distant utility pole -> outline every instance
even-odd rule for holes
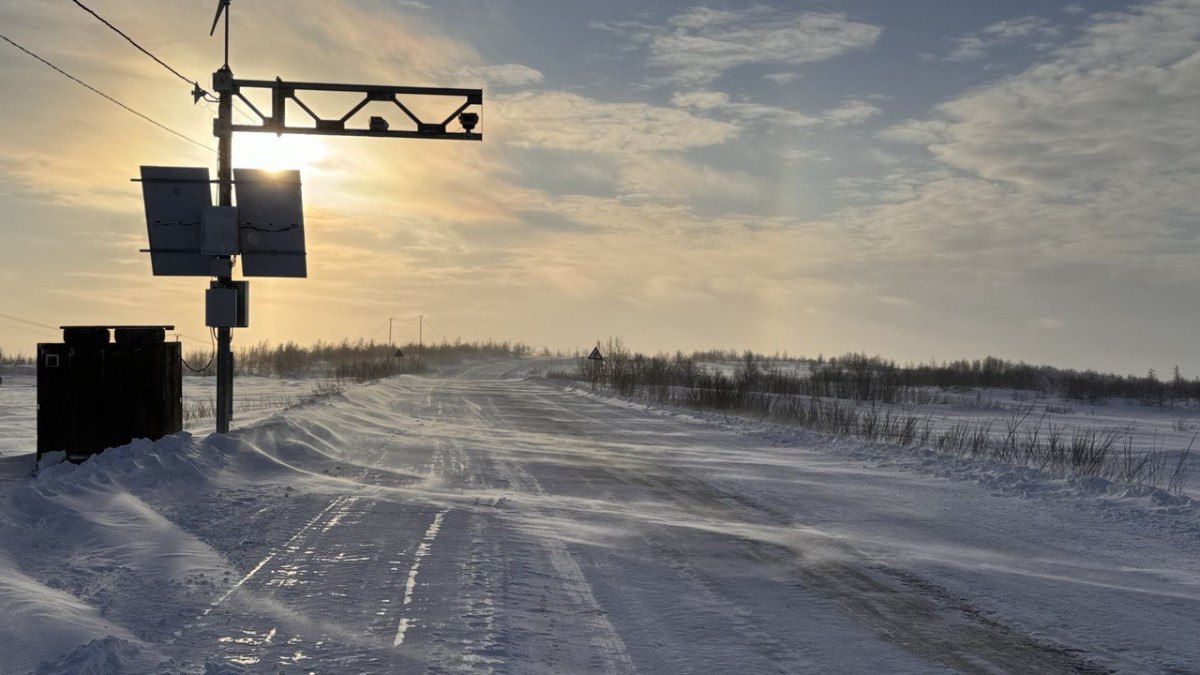
[[[213,75],[213,88],[219,95],[218,116],[214,123],[214,134],[218,139],[218,168],[219,202],[220,206],[233,206],[232,136],[234,132],[249,132],[402,138],[482,141],[482,134],[474,131],[479,122],[478,112],[467,112],[469,106],[482,106],[482,90],[381,85],[287,82],[280,80],[241,80],[235,79],[229,66],[229,0],[220,0],[210,35],[214,33],[223,12],[225,21],[224,63]],[[217,326],[217,433],[228,433],[233,409],[233,357],[231,349],[231,326]],[[340,118],[322,119],[298,98],[300,93],[337,92],[358,94],[363,97]],[[461,104],[445,118],[434,122],[425,122],[401,101],[401,97],[447,97],[461,99]],[[370,117],[367,128],[349,126],[348,122],[367,105],[376,102],[394,104],[411,121],[416,129],[390,130],[388,120],[379,116]],[[233,255],[216,256],[220,263],[212,289],[237,289],[237,283],[232,280]],[[233,124],[233,103],[235,96],[259,118],[258,124]],[[269,114],[264,114],[242,92],[247,90],[268,91],[270,96]],[[302,126],[289,125],[285,114],[289,99],[307,116]],[[463,131],[448,131],[447,126],[456,120]],[[243,289],[240,299],[246,297]]]
[[[423,359],[423,314],[419,314],[419,331],[418,354],[418,359],[419,361]]]

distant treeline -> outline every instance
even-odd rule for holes
[[[12,366],[25,365],[33,365],[33,358],[19,353],[17,354],[7,353],[2,349],[0,349],[0,368]]]
[[[1160,379],[1153,371],[1141,377],[1033,365],[990,357],[933,364],[901,365],[881,357],[851,352],[837,357],[813,359],[763,356],[746,351],[736,357],[738,366],[731,375],[702,365],[706,362],[734,360],[730,352],[716,351],[650,356],[630,352],[617,340],[607,344],[603,369],[598,369],[594,362],[582,362],[578,375],[584,379],[600,380],[620,393],[629,393],[640,387],[682,387],[709,391],[720,399],[746,392],[838,398],[857,402],[918,403],[929,400],[929,389],[1007,388],[1092,403],[1118,398],[1136,401],[1146,405],[1166,406],[1200,399],[1200,379],[1184,379],[1176,367],[1170,379]],[[778,367],[781,361],[803,365],[803,369]]]
[[[838,397],[893,402],[899,399],[903,390],[917,387],[960,388],[1008,388],[1093,403],[1116,399],[1129,399],[1148,405],[1166,406],[1200,399],[1200,379],[1184,379],[1176,366],[1170,379],[1161,379],[1152,370],[1145,376],[1119,375],[1091,370],[1080,371],[1008,361],[990,356],[982,359],[953,361],[948,363],[899,366],[889,360],[854,353],[835,358],[815,367],[812,376],[814,383],[845,394],[848,387],[850,395]]]
[[[420,345],[414,343],[394,345],[361,339],[352,341],[347,339],[340,342],[319,342],[306,346],[291,341],[278,344],[263,342],[235,350],[235,375],[286,376],[302,376],[309,375],[363,381],[404,373],[424,372],[428,367],[469,358],[521,356],[530,356],[536,352],[533,348],[521,342],[491,341],[464,342],[460,339]],[[185,354],[186,373],[208,376],[215,375],[216,369],[212,351],[192,349]],[[0,368],[34,364],[34,357],[0,351]],[[537,352],[550,357],[550,352],[544,348]],[[403,357],[394,356],[397,348],[403,353]]]
[[[397,374],[423,372],[431,365],[443,364],[469,358],[508,356],[529,356],[533,349],[522,343],[484,341],[474,342],[455,341],[421,345],[413,344],[393,345],[360,339],[356,341],[344,340],[339,343],[318,342],[308,347],[289,342],[274,345],[264,342],[237,350],[234,361],[235,375],[286,376],[317,375],[359,381],[373,380]],[[190,369],[202,375],[216,375],[211,352],[191,351],[185,359]],[[403,357],[396,357],[396,350],[401,350]]]
[[[1165,383],[1154,377],[1130,378],[1014,364],[993,358],[939,365],[901,367],[880,358],[855,354],[804,362],[810,373],[763,366],[763,357],[745,351],[732,374],[704,366],[696,357],[682,355],[649,357],[627,351],[618,340],[610,340],[601,362],[581,358],[574,372],[548,373],[549,377],[585,380],[623,396],[644,398],[661,403],[747,415],[845,437],[854,437],[912,447],[928,447],[970,459],[985,458],[1034,467],[1057,474],[1071,472],[1100,476],[1136,485],[1161,487],[1172,493],[1183,493],[1192,476],[1191,449],[1141,451],[1135,448],[1132,427],[1065,426],[1017,409],[1001,420],[963,420],[946,427],[935,427],[932,414],[916,414],[881,404],[911,401],[932,387],[998,387],[1048,392],[1055,387],[1078,387],[1068,390],[1090,400],[1119,395],[1155,404],[1194,398],[1197,383],[1177,377]]]

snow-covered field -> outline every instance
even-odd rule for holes
[[[107,452],[79,466],[55,465],[28,479],[29,460],[9,432],[31,422],[7,376],[0,390],[0,476],[0,669],[4,672],[414,672],[979,672],[1200,672],[1200,503],[1155,492],[1130,492],[1101,480],[1048,478],[1035,471],[874,446],[805,432],[638,404],[521,376],[546,364],[516,360],[480,363],[435,377],[398,377],[291,408],[222,436],[186,433]]]
[[[877,407],[880,415],[919,418],[921,429],[927,424],[935,436],[957,426],[986,427],[991,438],[1000,442],[1010,435],[1019,446],[1033,438],[1045,443],[1051,433],[1059,432],[1067,442],[1079,432],[1090,430],[1101,436],[1110,435],[1115,439],[1110,455],[1123,457],[1127,451],[1136,457],[1149,454],[1163,455],[1161,483],[1166,484],[1182,452],[1182,461],[1189,479],[1184,483],[1182,493],[1200,498],[1200,407],[1194,403],[1158,407],[1121,399],[1095,404],[1022,390],[995,388],[972,388],[959,391],[926,386],[918,389],[922,403],[886,404],[859,403],[859,410]],[[760,367],[800,376],[808,374],[807,365],[799,362],[763,360]],[[699,363],[704,369],[734,378],[743,366],[740,361]],[[850,406],[850,401],[842,399],[824,400]]]

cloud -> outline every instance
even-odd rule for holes
[[[881,109],[864,101],[851,99],[834,108],[828,110],[821,113],[820,118],[824,125],[835,128],[851,125],[859,124],[881,113]]]
[[[609,103],[566,92],[527,93],[494,98],[503,131],[500,137],[519,147],[540,148],[614,154],[645,152],[678,152],[686,149],[721,144],[739,132],[735,125],[693,115],[681,109],[633,102]]]
[[[707,200],[721,200],[728,206],[729,200],[749,202],[762,198],[762,183],[747,173],[723,171],[695,163],[674,155],[653,155],[625,163],[620,176],[620,185],[626,194],[640,194],[664,203],[690,203]]]
[[[1066,326],[1066,324],[1063,320],[1052,317],[1041,317],[1033,324],[1037,327],[1044,330],[1060,330]]]
[[[882,130],[875,135],[879,138],[896,143],[923,146],[930,146],[946,138],[946,122],[939,120],[908,120]]]
[[[979,59],[986,55],[987,51],[989,45],[977,36],[971,35],[955,39],[955,46],[945,58],[949,61],[966,61]]]
[[[814,116],[807,115],[789,109],[750,102],[732,101],[728,94],[716,91],[701,90],[675,94],[672,98],[672,104],[711,114],[721,114],[744,123],[791,127],[805,127],[820,126],[835,128],[861,123],[881,112],[879,108],[863,101],[852,99]]]
[[[763,75],[763,78],[778,85],[788,84],[797,80],[802,76],[798,73],[790,72],[782,72],[778,73],[770,73]]]
[[[990,25],[983,29],[984,33],[1000,40],[1011,40],[1035,36],[1050,37],[1057,35],[1059,31],[1050,24],[1046,19],[1035,16],[1026,16],[1021,18],[1003,21]]]
[[[698,7],[675,16],[648,38],[649,66],[666,74],[667,80],[681,86],[703,86],[733,68],[754,64],[773,66],[793,66],[825,60],[875,43],[882,31],[878,26],[852,21],[843,13],[789,12],[763,7],[755,7],[737,12]]]
[[[1166,0],[1098,17],[1077,40],[1048,54],[1043,63],[939,105],[931,119],[908,121],[880,132],[881,139],[925,147],[942,171],[907,185],[911,195],[903,203],[844,213],[848,221],[874,234],[872,240],[898,259],[910,258],[985,274],[1010,275],[1080,266],[1102,276],[1131,275],[1150,285],[1190,284],[1200,280],[1200,204],[1194,198],[1194,178],[1200,170],[1200,123],[1194,112],[1200,108],[1200,7],[1185,0]]]
[[[969,34],[953,40],[953,48],[944,59],[948,61],[966,61],[982,59],[992,48],[1032,38],[1046,39],[1058,35],[1059,31],[1047,19],[1033,15],[997,22],[986,27],[978,34]]]
[[[763,123],[775,126],[802,127],[813,126],[821,123],[821,119],[784,108],[748,102],[733,102],[727,93],[713,91],[702,90],[674,94],[671,102],[677,106],[710,114],[715,113],[722,114],[744,122]]]
[[[1042,192],[1111,194],[1115,190],[1131,195],[1154,185],[1160,190],[1170,189],[1185,173],[1200,168],[1200,127],[1194,112],[1200,108],[1200,9],[1193,3],[1175,0],[1146,6],[1127,14],[1111,15],[1091,27],[1080,40],[1053,53],[1052,59],[988,87],[978,89],[938,107],[938,120],[944,124],[944,137],[929,146],[936,156],[953,166],[992,179],[1017,183]]]
[[[831,159],[827,154],[818,151],[801,149],[785,149],[777,152],[778,156],[787,164],[801,164],[815,162],[827,162]]]
[[[460,80],[481,80],[492,87],[503,89],[517,89],[542,84],[544,80],[543,73],[523,65],[515,64],[501,64],[485,66],[472,66],[461,69],[458,74]]]

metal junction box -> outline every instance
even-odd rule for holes
[[[126,444],[137,438],[157,439],[182,430],[182,379],[180,342],[165,342],[165,332],[173,326],[82,326],[64,328],[64,342],[38,344],[37,385],[37,459],[49,452],[64,451],[69,460],[78,462],[106,449]]]
[[[201,215],[201,227],[202,233],[201,254],[211,256],[219,256],[236,255],[238,251],[238,212],[236,207],[226,206],[207,206],[202,208]]]
[[[248,281],[229,281],[225,282],[213,281],[210,288],[206,290],[206,326],[211,327],[243,328],[248,327]]]

